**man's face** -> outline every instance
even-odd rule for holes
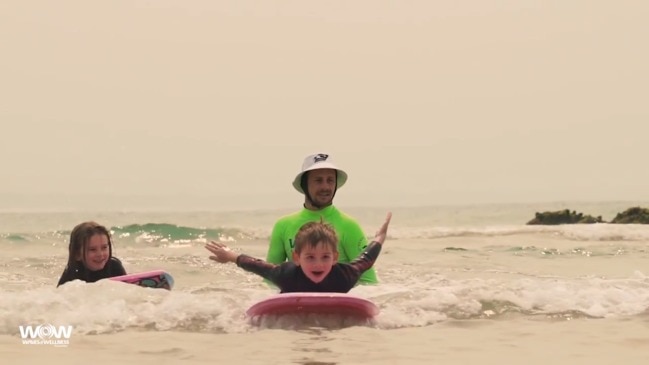
[[[315,205],[320,206],[326,206],[332,204],[334,193],[336,189],[336,171],[333,169],[316,169],[308,172],[307,181],[307,186],[308,192]]]

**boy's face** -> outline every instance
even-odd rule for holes
[[[333,266],[338,260],[338,252],[334,252],[327,244],[319,243],[314,247],[309,245],[303,249],[300,253],[293,252],[293,259],[296,264],[302,268],[302,270],[309,279],[315,283],[321,282],[330,272]]]

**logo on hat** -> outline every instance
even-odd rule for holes
[[[318,154],[314,156],[314,163],[321,161],[326,161],[329,156],[328,154]]]

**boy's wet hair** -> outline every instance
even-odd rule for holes
[[[85,261],[85,255],[86,247],[92,236],[99,234],[100,235],[104,235],[108,238],[109,260],[112,258],[112,241],[110,232],[103,226],[93,221],[88,221],[76,225],[70,234],[68,268],[75,268],[77,261],[77,256],[81,256],[81,262]]]
[[[302,250],[308,247],[314,248],[322,244],[325,245],[334,252],[338,252],[337,248],[338,244],[338,237],[332,225],[319,221],[321,222],[308,222],[302,226],[296,235],[294,250],[297,254],[300,254]]]

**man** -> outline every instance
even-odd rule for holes
[[[293,182],[293,187],[305,196],[303,209],[299,211],[281,218],[275,223],[272,233],[266,260],[271,263],[279,264],[292,257],[295,237],[298,231],[305,223],[322,220],[332,225],[339,239],[339,255],[338,262],[348,263],[355,259],[368,245],[367,239],[360,226],[356,220],[337,209],[333,204],[333,199],[338,189],[342,187],[347,180],[347,173],[335,166],[328,154],[320,153],[306,156],[301,172],[297,174]],[[359,284],[374,284],[378,282],[375,270],[371,268],[360,277]]]

